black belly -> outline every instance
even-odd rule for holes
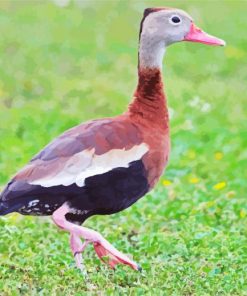
[[[84,187],[79,187],[75,184],[68,186],[57,186],[45,188],[41,186],[28,184],[21,181],[15,181],[9,184],[2,196],[0,205],[5,206],[5,213],[1,213],[0,207],[0,214],[3,214],[15,211],[25,215],[50,215],[66,201],[72,209],[72,213],[67,215],[67,219],[82,222],[88,217],[97,214],[110,214],[118,212],[130,206],[149,191],[149,187],[147,177],[147,173],[141,160],[130,163],[129,168],[116,168],[106,173],[86,178]]]

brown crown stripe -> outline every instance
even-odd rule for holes
[[[149,14],[163,10],[170,10],[173,8],[165,7],[157,7],[153,8],[147,8],[144,10],[143,17],[140,24],[139,39],[140,40],[141,35],[143,27],[143,24],[145,19]]]

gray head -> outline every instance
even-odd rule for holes
[[[194,25],[193,20],[187,13],[179,9],[169,8],[149,8],[144,11],[144,15],[141,23],[140,34],[140,46],[139,50],[140,58],[140,62],[143,66],[160,67],[162,63],[162,59],[164,54],[165,48],[170,45],[177,42],[184,41],[198,42],[210,45],[225,45],[224,41],[213,36],[209,35]]]

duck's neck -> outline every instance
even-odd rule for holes
[[[134,94],[133,102],[129,105],[129,111],[131,115],[139,120],[143,120],[145,122],[150,122],[154,125],[158,125],[163,127],[168,128],[168,113],[162,78],[162,61],[164,54],[164,46],[162,47],[158,44],[146,46],[144,46],[146,42],[141,39],[140,41],[139,52],[138,75],[138,84],[136,90]]]
[[[162,70],[162,65],[163,59],[165,52],[165,46],[164,42],[158,39],[153,38],[147,34],[142,33],[140,37],[139,47],[138,58],[138,67],[141,68],[157,68],[161,70]]]

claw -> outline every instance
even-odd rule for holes
[[[142,272],[142,267],[139,265],[138,264],[137,270],[140,272]]]

